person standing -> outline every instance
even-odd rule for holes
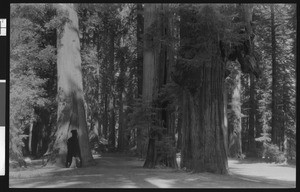
[[[77,165],[77,161],[76,160],[76,165],[77,167],[81,167],[82,165],[82,161],[80,152],[78,136],[77,135],[77,130],[72,130],[71,133],[72,133],[72,137],[70,137],[67,141],[67,156],[66,165],[67,169],[72,163],[73,156],[76,159],[80,158],[79,159],[79,165]]]

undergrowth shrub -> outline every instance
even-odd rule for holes
[[[279,150],[279,147],[277,145],[268,143],[264,143],[263,146],[262,158],[266,160],[268,162],[283,163],[285,160],[286,159],[283,152]]]

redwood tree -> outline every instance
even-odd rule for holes
[[[174,80],[183,87],[184,91],[183,98],[182,111],[183,115],[182,120],[183,138],[181,154],[182,159],[181,166],[196,172],[203,172],[205,171],[224,174],[228,172],[227,158],[225,142],[224,105],[223,95],[224,81],[224,65],[222,62],[221,53],[219,47],[219,25],[215,7],[209,4],[202,7],[193,7],[192,10],[184,9],[180,14],[180,33],[181,47],[179,52],[180,56],[174,75]],[[202,8],[198,15],[195,8]],[[209,22],[206,21],[210,18]]]
[[[64,166],[66,158],[67,148],[66,142],[68,138],[69,133],[72,129],[76,129],[78,133],[80,150],[82,158],[82,166],[87,166],[94,162],[90,149],[84,102],[80,52],[80,48],[78,24],[78,19],[76,11],[76,5],[72,4],[59,4],[58,9],[59,13],[63,13],[64,19],[61,26],[57,30],[57,58],[58,80],[58,109],[57,130],[55,136],[55,140],[52,151],[53,151],[52,155],[54,162],[57,166]]]

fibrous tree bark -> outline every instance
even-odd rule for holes
[[[255,156],[256,145],[255,144],[255,116],[256,112],[255,97],[255,76],[259,77],[260,73],[259,68],[257,62],[255,58],[254,51],[253,32],[252,26],[251,25],[252,19],[253,5],[251,4],[244,4],[240,5],[240,12],[242,23],[243,21],[245,25],[246,33],[249,37],[248,48],[249,46],[248,53],[249,57],[246,56],[244,60],[246,65],[250,67],[250,72],[249,76],[250,80],[250,107],[251,107],[249,115],[249,120],[248,139],[248,149],[249,153],[251,156]],[[238,60],[240,63],[242,68],[243,68],[242,61]]]
[[[142,93],[143,91],[142,97],[144,105],[147,109],[147,111],[151,113],[153,98],[155,98],[158,93],[154,93],[157,91],[156,75],[158,58],[158,53],[155,46],[155,41],[156,35],[152,29],[154,25],[156,18],[157,10],[160,6],[157,4],[144,4],[144,32],[148,31],[144,35],[144,39],[143,44],[144,42],[143,63],[143,86]],[[149,122],[148,131],[143,130],[142,128],[141,132],[148,132],[149,138],[147,153],[145,162],[143,167],[148,168],[155,168],[155,162],[157,154],[156,153],[156,143],[155,143],[157,136],[156,132],[152,130],[151,122]]]
[[[163,101],[159,97],[159,93],[161,93],[164,85],[170,82],[170,65],[174,60],[174,54],[167,44],[167,39],[170,35],[170,25],[172,21],[172,17],[168,17],[169,9],[169,4],[159,4],[155,5],[145,5],[145,31],[151,30],[151,32],[147,34],[148,36],[144,42],[148,51],[146,55],[144,53],[144,62],[147,57],[153,59],[153,66],[152,86],[152,95],[150,96],[147,104],[155,109],[155,123],[152,125],[158,127],[163,130],[153,130],[151,124],[147,156],[144,167],[152,168],[161,163],[169,167],[177,167],[176,159],[175,140],[175,128],[174,109],[171,109],[167,100]],[[145,92],[146,96],[150,93]],[[150,14],[146,14],[148,10]],[[145,70],[147,74],[149,71]],[[171,146],[173,147],[166,147]]]
[[[189,11],[181,14],[180,27],[181,49],[180,54],[182,59],[176,66],[177,75],[173,75],[176,82],[184,88],[182,109],[183,117],[182,121],[183,139],[181,154],[181,167],[184,167],[195,172],[203,172],[205,171],[217,173],[226,174],[228,171],[225,137],[223,88],[224,90],[224,64],[222,63],[221,54],[219,47],[219,34],[215,31],[217,27],[213,22],[206,26],[206,29],[201,30],[203,26],[198,28],[200,31],[194,31],[193,22],[201,19],[195,12]],[[214,12],[214,7],[210,5],[202,7],[202,14],[203,18],[211,17],[215,17]],[[200,49],[198,53],[192,48],[201,42],[197,39],[203,39],[208,47],[205,49]],[[196,63],[192,66],[185,61],[190,59]],[[194,39],[191,41],[188,39]]]
[[[143,45],[144,40],[142,36],[144,33],[144,25],[143,8],[143,4],[139,3],[135,6],[137,6],[137,15],[136,19],[137,23],[137,64],[136,68],[137,72],[137,78],[138,84],[137,97],[138,97],[142,96],[143,92],[143,84],[144,86],[143,79],[143,51],[144,43]],[[146,156],[146,148],[144,145],[144,138],[145,138],[147,134],[147,130],[139,129],[136,130],[137,140],[137,151],[140,157],[143,158]]]
[[[67,16],[66,21],[57,30],[57,55],[58,89],[58,111],[57,128],[51,156],[54,163],[58,166],[64,166],[66,161],[67,147],[66,143],[69,133],[72,129],[76,129],[78,133],[79,143],[83,166],[90,166],[94,161],[90,149],[85,111],[83,89],[81,65],[80,48],[78,24],[78,19],[76,11],[76,5],[72,4],[59,4],[57,8]]]

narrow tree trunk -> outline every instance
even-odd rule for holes
[[[229,147],[228,143],[229,143],[228,137],[229,133],[228,122],[228,109],[227,111],[228,103],[228,92],[227,88],[228,90],[226,83],[224,83],[223,92],[224,110],[223,108],[224,124],[223,126],[224,138],[226,153],[227,157],[229,153]]]
[[[255,83],[254,76],[253,74],[249,74],[250,76],[250,96],[249,100],[250,104],[249,124],[248,137],[249,149],[248,147],[249,154],[250,156],[254,156],[256,155],[255,152],[256,148],[255,143],[255,116],[256,112],[255,103]]]
[[[178,153],[181,149],[182,143],[182,113],[180,110],[178,113],[177,128],[176,126],[177,130],[178,137],[177,139],[177,143],[176,148]]]
[[[33,139],[33,131],[34,123],[35,122],[31,121],[29,131],[29,135],[28,144],[29,152],[32,156],[33,154],[33,149],[32,145]]]
[[[116,149],[115,148],[115,135],[116,137],[115,132],[115,114],[114,110],[115,106],[115,99],[113,98],[111,99],[110,100],[110,118],[109,127],[110,129],[108,141],[109,147],[112,150]]]
[[[140,97],[142,94],[143,76],[143,40],[142,36],[144,32],[143,6],[141,3],[139,3],[135,6],[137,6],[137,18],[136,16],[137,24],[137,85],[138,89],[137,93],[138,93],[137,97]]]
[[[278,144],[277,139],[278,135],[277,120],[277,99],[276,95],[277,91],[276,85],[277,87],[277,72],[276,53],[276,46],[275,27],[275,21],[274,10],[274,6],[275,5],[271,4],[271,43],[272,51],[271,55],[272,61],[272,115],[271,128],[272,126],[271,135],[272,141],[274,144]]]
[[[106,88],[104,91],[104,100],[103,98],[104,105],[103,120],[103,135],[105,139],[107,139],[108,125],[108,104],[107,93],[105,93]]]
[[[137,67],[136,65],[137,71],[138,88],[137,94],[137,98],[143,95],[143,88],[144,84],[143,79],[143,47],[144,47],[142,35],[144,34],[144,26],[143,9],[143,5],[141,4],[137,4],[137,52]],[[146,148],[143,147],[144,139],[146,135],[146,130],[138,129],[136,130],[137,138],[137,151],[139,155],[141,158],[145,157],[146,153]]]
[[[115,84],[114,75],[114,68],[115,62],[114,64],[115,58],[114,60],[115,48],[114,44],[115,38],[115,32],[113,28],[111,28],[110,31],[110,37],[109,44],[110,42],[109,53],[109,59],[110,57],[109,64],[109,77],[110,81],[109,82],[110,86],[110,90],[109,111],[110,115],[109,130],[110,128],[109,138],[108,142],[110,149],[114,150],[115,148],[115,110],[114,112],[115,106],[115,98],[114,91],[115,87],[114,82]]]
[[[232,157],[241,157],[242,153],[242,148],[241,131],[242,127],[241,126],[241,103],[240,99],[241,83],[241,73],[240,71],[236,71],[235,82],[233,92],[229,95],[231,95],[231,102],[230,119],[228,120],[229,136],[229,156]]]
[[[60,9],[67,13],[70,22],[64,23],[63,27],[58,29],[57,50],[58,87],[58,111],[57,130],[55,136],[55,142],[54,142],[52,155],[54,162],[57,166],[64,166],[66,161],[67,147],[66,143],[70,129],[76,129],[78,133],[80,150],[82,158],[82,166],[88,166],[94,161],[90,150],[86,119],[84,102],[82,78],[81,65],[79,34],[78,33],[78,18],[73,4],[59,4]]]
[[[119,93],[119,119],[118,136],[118,150],[121,151],[124,149],[124,120],[123,104],[123,100],[122,96],[123,94],[121,93],[123,92]]]
[[[118,94],[119,112],[119,116],[118,139],[118,149],[119,151],[123,151],[127,146],[125,146],[125,142],[127,139],[126,134],[125,136],[125,131],[124,106],[124,98],[125,78],[125,69],[126,71],[125,63],[125,59],[123,53],[123,52],[120,53],[121,57],[119,65],[120,71],[119,80],[117,84],[118,90]]]

